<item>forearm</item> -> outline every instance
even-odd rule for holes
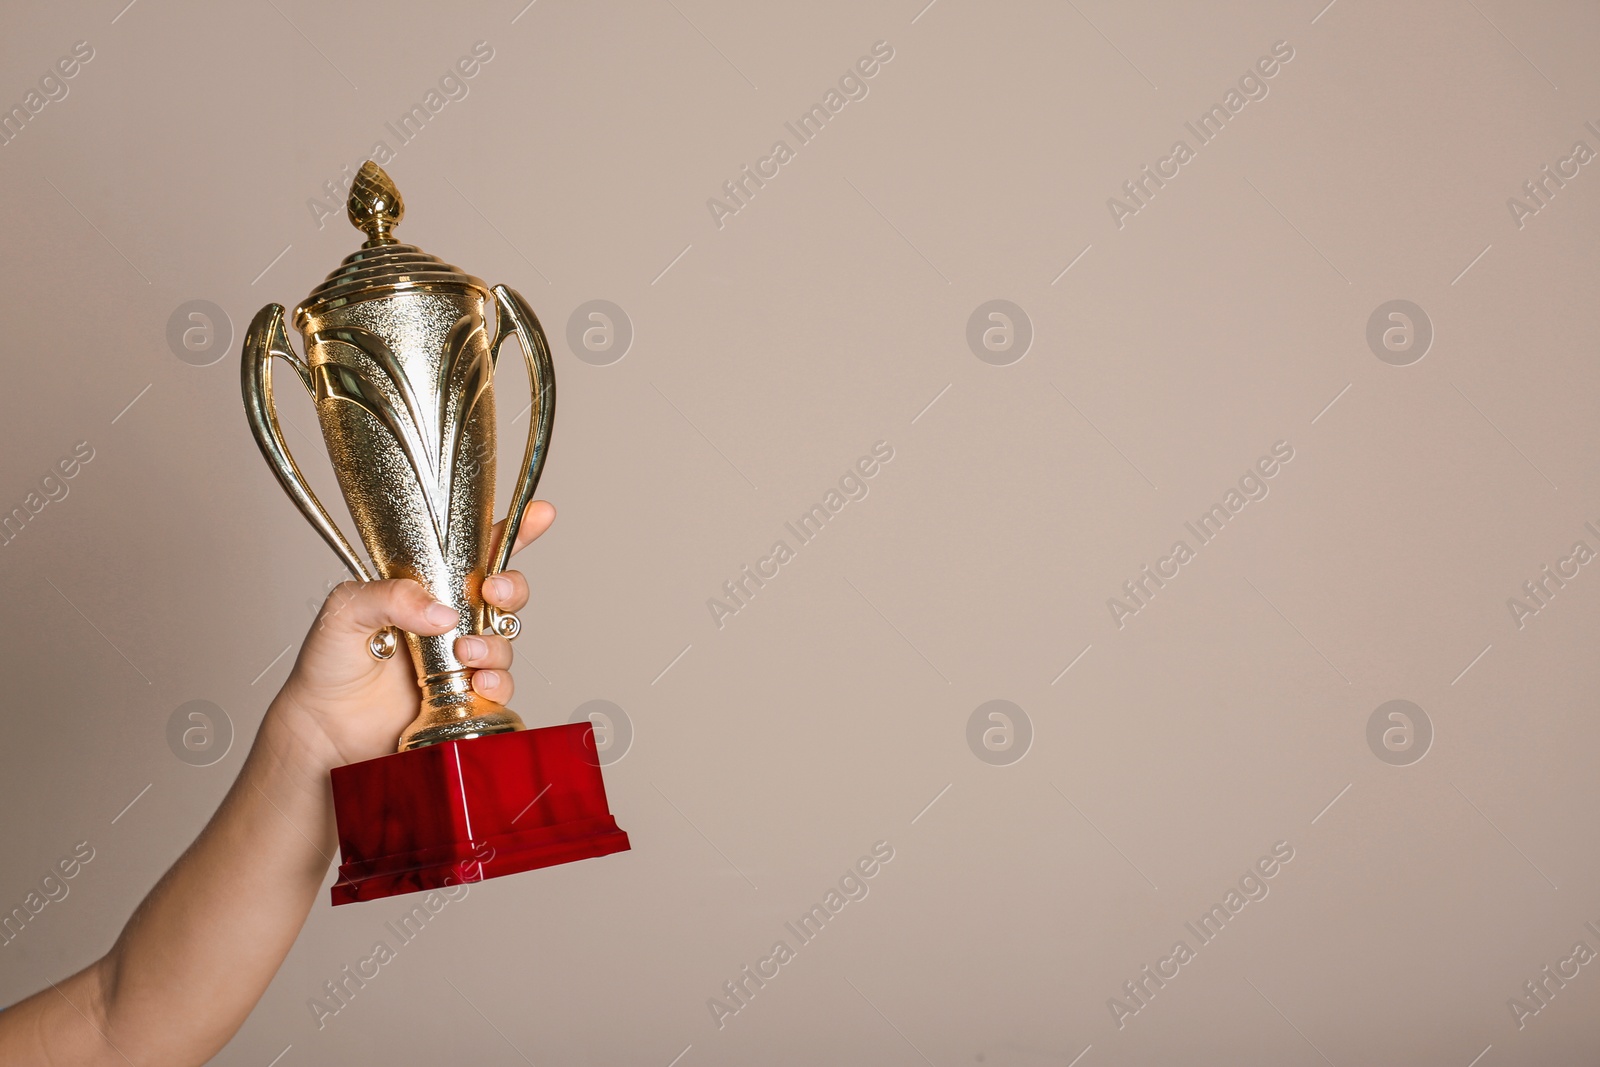
[[[269,711],[239,777],[202,833],[145,898],[108,954],[89,968],[0,1016],[0,1054],[18,1049],[5,1031],[30,1030],[37,1063],[127,1063],[165,1067],[204,1063],[231,1038],[256,1003],[290,949],[315,900],[335,848],[325,754],[306,747],[309,731],[295,728],[293,707],[280,700]]]
[[[435,637],[460,625],[457,609],[436,602],[419,584],[404,579],[342,585],[329,598],[301,649],[289,679],[269,709],[239,777],[199,837],[147,896],[105,958],[0,1014],[0,1065],[126,1064],[130,1067],[182,1067],[204,1063],[232,1037],[270,983],[312,908],[336,849],[329,770],[393,752],[396,738],[418,710],[420,695],[410,660],[377,660],[368,652],[372,634],[385,627]],[[510,641],[492,633],[458,640],[456,652],[473,671],[473,687],[496,701],[511,699]],[[484,599],[504,611],[518,611],[528,600],[526,580],[511,570],[483,583]],[[553,508],[531,505],[516,547],[541,534],[554,517]]]
[[[169,1064],[205,1061],[227,1041],[247,1017],[292,946],[312,906],[336,848],[326,764],[304,748],[307,731],[293,730],[289,710],[277,701],[266,716],[246,764],[220,808],[191,847],[145,899],[102,964],[108,1036],[136,1061]],[[198,1015],[185,1008],[204,999],[209,1011]],[[142,1060],[127,1045],[146,1053]]]

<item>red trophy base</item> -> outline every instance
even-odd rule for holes
[[[331,775],[342,860],[331,901],[337,905],[470,882],[627,850],[630,842],[609,811],[591,724],[582,722],[437,744],[333,769]]]

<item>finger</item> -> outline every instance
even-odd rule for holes
[[[337,637],[359,638],[364,644],[375,631],[391,626],[412,633],[431,636],[445,632],[460,624],[460,615],[456,609],[438,602],[418,583],[409,579],[392,579],[367,582],[346,582],[335,588],[326,601],[318,620],[319,628]]]
[[[480,694],[501,704],[507,704],[511,701],[514,691],[514,683],[510,674],[501,670],[479,669],[472,674],[472,687]]]
[[[485,579],[482,586],[484,599],[496,607],[513,612],[521,610],[529,602],[529,588],[525,578],[519,571],[506,571]]]
[[[497,635],[487,634],[463,636],[457,639],[454,646],[456,656],[467,666],[481,669],[502,670],[511,666],[514,656],[510,640]]]
[[[519,552],[548,530],[556,515],[554,507],[548,501],[536,500],[530,502],[524,510],[516,541],[513,546],[512,554]],[[497,549],[504,531],[505,523],[503,520],[495,525],[492,532],[492,541]]]
[[[523,520],[519,528],[517,539],[513,546],[513,555],[530,544],[549,529],[556,517],[556,510],[548,501],[536,500],[529,503],[523,514]]]

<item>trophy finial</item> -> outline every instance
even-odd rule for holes
[[[397,188],[384,170],[369,159],[361,167],[352,185],[347,203],[347,214],[352,224],[367,234],[369,245],[395,243],[396,239],[389,232],[403,219],[404,203]]]

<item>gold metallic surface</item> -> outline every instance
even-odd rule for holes
[[[375,659],[384,660],[391,659],[398,647],[398,635],[392,627],[386,627],[370,636],[368,646],[369,652]]]
[[[404,204],[397,188],[387,174],[376,164],[369,160],[363,164],[353,182],[347,202],[347,214],[352,224],[367,234],[371,243],[386,243],[394,240],[389,234],[404,216]]]
[[[471,671],[454,656],[453,641],[461,635],[494,632],[513,637],[521,626],[515,616],[483,603],[481,581],[506,567],[523,512],[533,496],[548,447],[555,401],[553,365],[538,318],[515,291],[484,283],[389,235],[405,209],[397,191],[382,170],[369,160],[352,186],[348,215],[370,238],[297,308],[293,316],[308,352],[303,361],[289,345],[281,305],[263,307],[246,334],[241,377],[247,416],[267,463],[305,516],[359,579],[411,577],[460,614],[460,625],[437,637],[405,635],[423,691],[422,711],[401,736],[399,749],[524,728],[517,714],[471,690]],[[342,493],[371,561],[370,571],[309,489],[285,443],[272,402],[272,357],[287,359],[314,399],[322,432]],[[502,539],[490,558],[496,441],[493,376],[502,343],[514,334],[523,350],[534,395],[529,437]],[[489,341],[484,306],[494,299],[496,335]]]

